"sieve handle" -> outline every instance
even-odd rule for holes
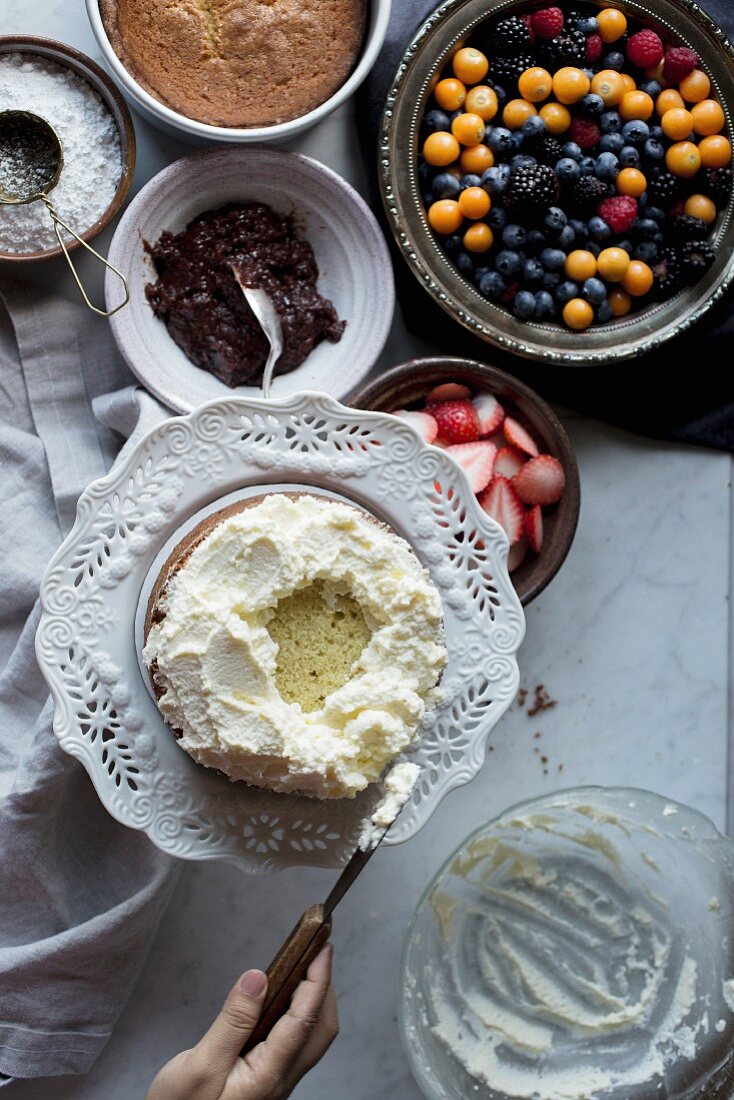
[[[88,308],[100,316],[109,317],[128,303],[129,299],[129,291],[126,279],[120,271],[115,267],[78,234],[65,223],[61,219],[50,201],[46,196],[42,196],[53,222],[55,235],[62,250],[75,281]],[[69,234],[84,248],[100,261],[120,279],[124,290],[124,299],[111,310],[103,310],[92,304],[84,288],[62,235],[59,229],[63,229]]]

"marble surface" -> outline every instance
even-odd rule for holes
[[[727,821],[727,771],[730,717],[731,459],[727,455],[645,441],[590,421],[566,417],[581,469],[582,507],[578,536],[562,572],[528,611],[527,639],[520,653],[523,685],[530,695],[524,707],[516,703],[493,734],[485,768],[471,785],[449,796],[422,833],[407,846],[380,852],[337,911],[334,936],[342,1034],[328,1055],[297,1089],[299,1100],[345,1097],[367,1100],[384,1094],[419,1100],[397,1037],[396,1012],[401,939],[413,908],[434,871],[467,834],[510,803],[567,786],[592,783],[643,786],[697,807],[723,828]],[[276,878],[248,879],[228,866],[185,865],[173,900],[134,993],[107,1047],[88,1077],[16,1083],[7,1092],[20,1100],[132,1100],[141,1096],[159,1064],[201,1035],[233,980],[246,966],[265,965],[304,906],[325,895],[334,875],[316,870],[289,871]],[[0,33],[34,33],[60,38],[99,58],[81,0],[2,0]],[[356,126],[348,105],[295,146],[330,164],[360,188],[363,178],[355,142]],[[135,118],[140,150],[135,187],[186,148]],[[405,332],[398,315],[380,365],[433,350]],[[537,685],[544,685],[556,705],[532,717],[528,712]],[[48,269],[29,278],[49,278]]]

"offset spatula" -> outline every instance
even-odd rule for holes
[[[355,881],[379,845],[366,849],[357,849],[343,870],[325,902],[313,904],[306,909],[267,969],[268,987],[262,1013],[257,1025],[241,1052],[243,1056],[266,1038],[273,1026],[286,1012],[296,988],[305,976],[309,966],[327,942],[331,932],[333,910]]]

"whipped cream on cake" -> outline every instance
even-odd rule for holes
[[[358,508],[305,493],[292,498],[276,493],[215,523],[203,539],[168,572],[158,596],[143,655],[155,685],[159,708],[184,748],[197,762],[259,787],[326,798],[351,797],[379,778],[388,764],[414,741],[425,712],[439,700],[438,680],[448,658],[443,641],[441,598],[408,543]],[[340,684],[337,672],[345,653],[351,661]],[[320,696],[313,680],[324,681]]]

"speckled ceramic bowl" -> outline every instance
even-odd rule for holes
[[[510,414],[526,427],[535,439],[541,451],[555,456],[562,463],[566,477],[564,494],[557,505],[543,511],[544,542],[540,555],[528,552],[523,562],[510,576],[523,605],[527,605],[547,586],[563,564],[574,538],[580,509],[580,487],[578,469],[572,445],[563,426],[549,405],[533,390],[512,376],[486,363],[460,358],[436,357],[412,360],[397,366],[350,394],[349,404],[367,409],[389,412],[420,405],[429,389],[443,382],[464,383],[473,390],[493,393]]]
[[[489,302],[463,277],[438,245],[426,219],[417,179],[419,125],[432,90],[453,53],[473,36],[483,22],[533,8],[533,0],[445,0],[425,22],[403,56],[388,95],[382,121],[379,156],[380,183],[388,220],[398,245],[412,272],[437,305],[483,340],[528,358],[575,366],[585,366],[632,358],[664,343],[694,323],[719,300],[734,280],[734,195],[722,213],[713,235],[717,253],[716,263],[699,282],[668,301],[655,304],[619,320],[576,333],[556,323],[520,321],[504,309]],[[656,26],[697,51],[712,82],[712,88],[724,108],[729,135],[734,131],[734,47],[708,15],[691,0],[616,0],[614,5],[644,22]]]

